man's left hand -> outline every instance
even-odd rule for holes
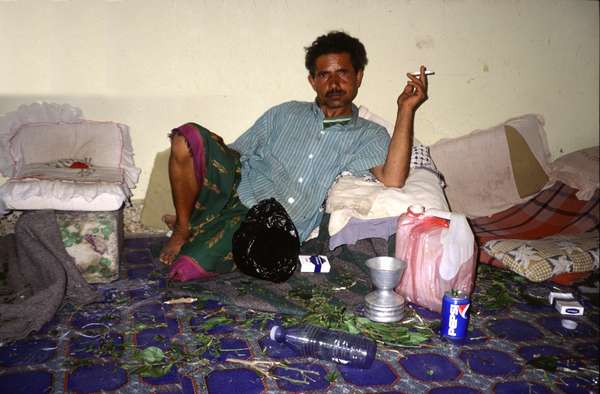
[[[403,91],[398,98],[397,102],[399,111],[404,110],[414,112],[421,104],[427,100],[427,90],[428,84],[427,77],[425,73],[426,67],[422,64],[420,67],[420,75],[414,76],[413,74],[407,73],[409,80]]]

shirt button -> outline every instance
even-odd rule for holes
[[[301,183],[303,183],[303,179],[301,176],[299,179],[298,177],[298,182]]]
[[[320,134],[324,135],[325,134],[325,130],[321,130]]]
[[[308,155],[308,158],[311,159],[315,156],[311,153],[311,154]]]
[[[289,200],[287,200],[289,204],[293,204],[295,201],[295,199],[291,197],[289,198],[287,199]]]

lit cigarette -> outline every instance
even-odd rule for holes
[[[427,70],[423,73],[426,75],[434,75],[435,73],[435,72],[428,70]],[[420,71],[415,72],[411,73],[411,75],[415,76],[419,76],[421,75]]]
[[[198,298],[187,297],[183,297],[181,298],[173,299],[162,302],[165,304],[173,305],[174,304],[185,304],[192,303],[198,300],[196,299]]]

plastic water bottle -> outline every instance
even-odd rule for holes
[[[357,368],[369,368],[374,360],[376,352],[376,343],[368,338],[339,331],[331,330],[310,325],[288,327],[287,329],[280,326],[272,326],[270,333],[270,338],[275,341],[281,343],[285,343],[299,355],[318,358]]]

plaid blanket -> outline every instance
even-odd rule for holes
[[[542,191],[529,201],[490,216],[471,219],[471,225],[479,246],[483,245],[488,241],[498,239],[510,239],[533,240],[555,235],[581,234],[599,228],[600,209],[599,205],[600,199],[598,189],[590,200],[584,201],[577,199],[576,190],[560,182],[557,182],[549,188]],[[479,261],[485,263],[503,267],[503,264],[480,249]]]

